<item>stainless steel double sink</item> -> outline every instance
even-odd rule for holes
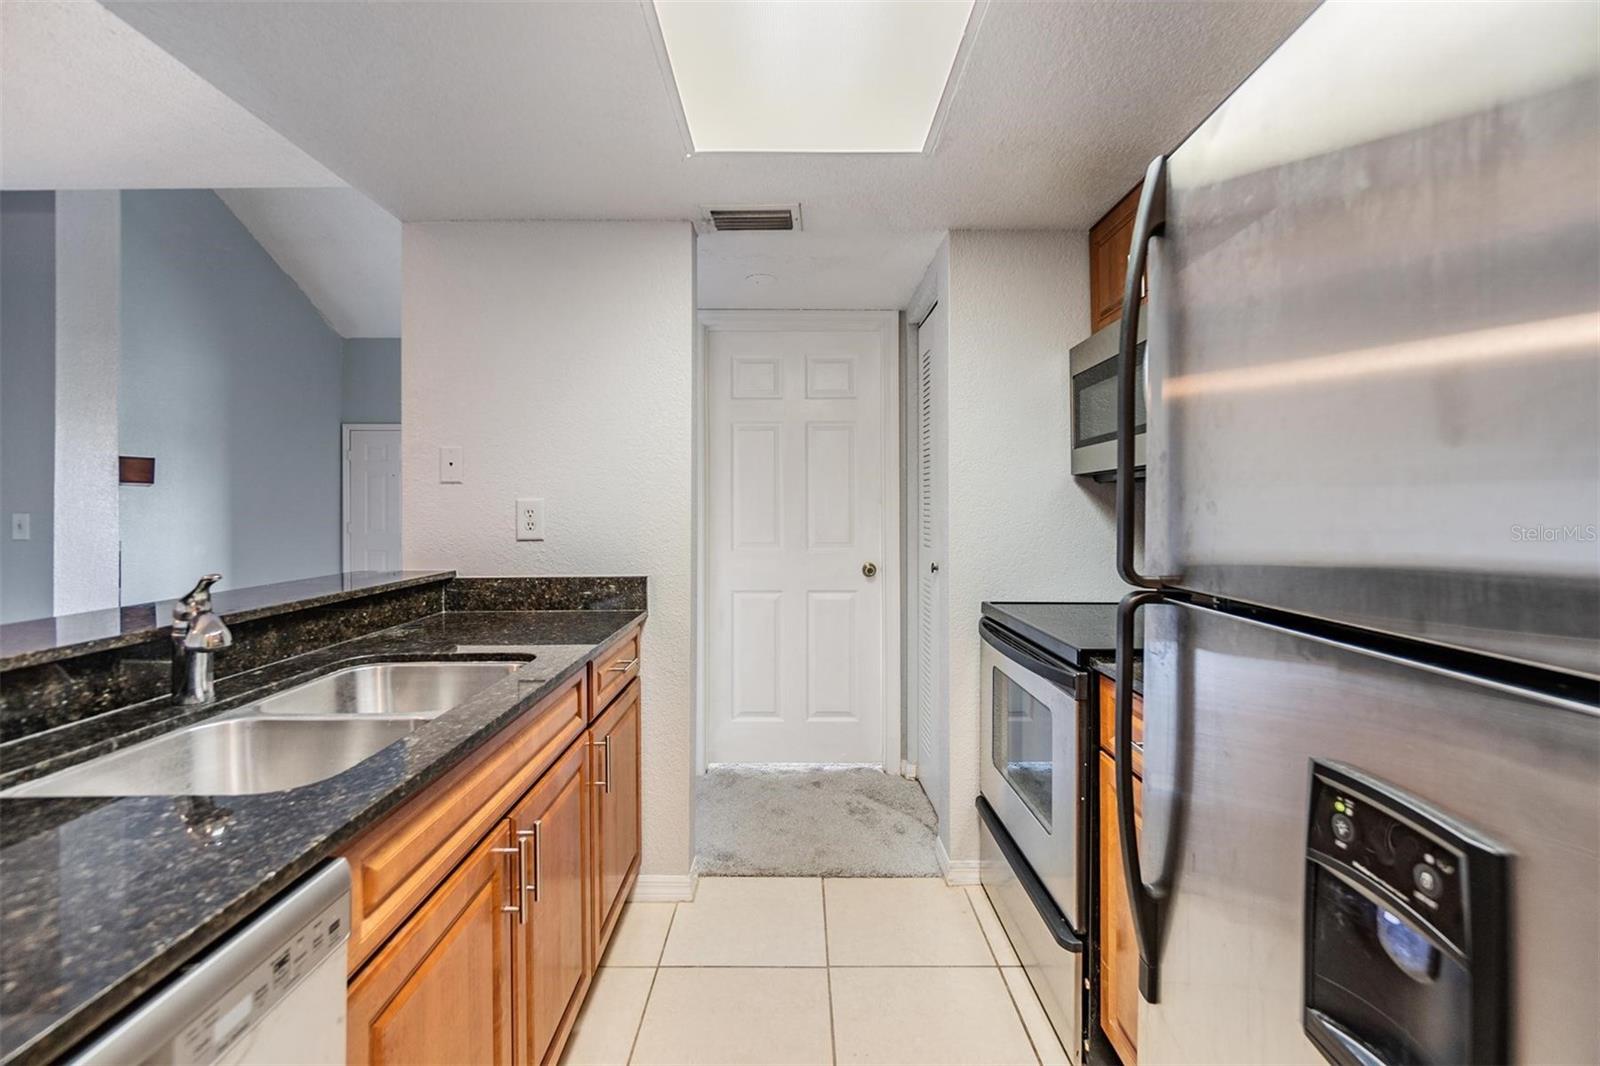
[[[350,768],[522,667],[526,662],[392,662],[349,667],[264,698],[256,702],[0,792],[4,798],[166,795],[236,795],[279,791],[317,782]]]

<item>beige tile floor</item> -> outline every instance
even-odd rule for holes
[[[562,1060],[570,1066],[620,1066],[624,1064],[931,1064],[1060,1064],[1065,1056],[981,888],[951,888],[938,879],[701,878],[694,902],[628,904]]]

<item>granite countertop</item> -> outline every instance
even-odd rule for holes
[[[1090,657],[1089,664],[1096,671],[1109,678],[1113,681],[1117,681],[1117,667],[1115,655],[1097,655]],[[1132,687],[1134,692],[1142,696],[1143,692],[1143,662],[1142,653],[1135,653],[1132,668]]]
[[[170,629],[175,599],[10,623],[0,625],[0,671],[36,665],[87,653],[139,644]],[[328,575],[233,590],[220,586],[212,593],[213,609],[231,624],[433,582],[444,582],[455,576],[453,571],[363,571]]]
[[[575,675],[595,652],[645,617],[641,610],[445,612],[241,674],[203,712],[203,718],[341,667],[368,660],[529,658],[520,670],[342,774],[289,791],[242,796],[0,800],[0,1055],[7,1066],[55,1059],[352,840],[357,834],[436,780],[544,696]]]

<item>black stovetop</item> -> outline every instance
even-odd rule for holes
[[[1114,602],[1093,603],[1079,602],[983,602],[982,615],[1068,663],[1083,668],[1090,667],[1090,657],[1115,655],[1116,606]]]

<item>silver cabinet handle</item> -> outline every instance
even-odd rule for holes
[[[535,821],[531,829],[517,831],[519,852],[531,838],[533,846],[532,875],[531,882],[524,880],[522,888],[524,894],[531,894],[534,904],[540,901],[542,877],[542,819]],[[520,858],[526,870],[526,858]]]
[[[595,786],[602,789],[609,794],[610,790],[610,737],[592,741],[593,745],[604,749],[604,759],[601,779],[594,782]]]
[[[625,672],[631,669],[639,663],[639,658],[635,657],[628,660],[616,663],[606,668],[605,673]]]
[[[501,854],[515,857],[512,873],[512,881],[515,903],[510,905],[504,905],[499,909],[503,912],[516,913],[520,922],[526,922],[526,913],[523,901],[523,893],[520,888],[524,881],[523,851],[519,841],[518,847],[495,847],[490,849],[492,854]]]

